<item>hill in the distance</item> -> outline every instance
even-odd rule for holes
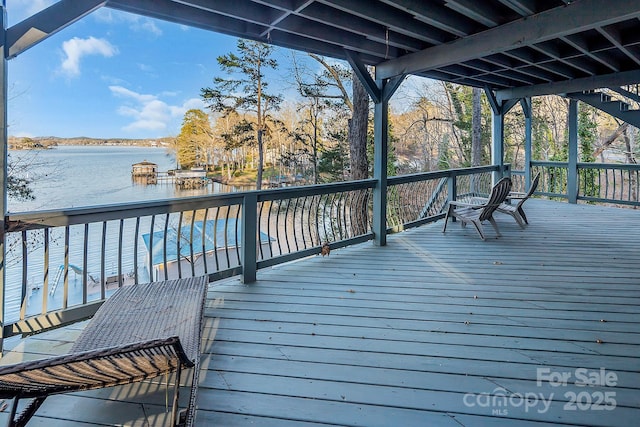
[[[166,137],[154,139],[122,139],[118,138],[110,139],[106,139],[82,137],[67,138],[53,137],[19,137],[9,136],[8,143],[10,149],[35,149],[50,148],[59,145],[114,145],[137,146],[167,146],[173,143],[174,138],[170,137]]]

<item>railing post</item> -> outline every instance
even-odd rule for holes
[[[257,192],[249,192],[244,195],[243,201],[241,221],[241,232],[242,246],[241,250],[242,278],[243,283],[253,283],[256,281],[257,259]]]
[[[8,150],[7,117],[8,92],[7,75],[7,62],[4,48],[3,48],[0,69],[0,89],[2,101],[0,105],[0,185],[2,188],[0,195],[0,211],[3,215],[0,219],[0,357],[2,356],[4,335],[5,317],[5,292],[6,280],[5,262],[6,240],[5,225],[7,209],[7,172]],[[0,1],[0,41],[2,46],[6,49],[6,33],[7,25],[6,4],[5,0]]]
[[[569,106],[568,131],[569,135],[568,146],[567,182],[567,191],[568,203],[577,204],[578,186],[578,167],[577,163],[578,153],[578,122],[577,118],[578,114],[578,102],[571,98]]]
[[[447,182],[448,186],[448,200],[451,201],[455,201],[457,198],[457,176],[453,171]]]

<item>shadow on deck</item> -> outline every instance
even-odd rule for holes
[[[257,284],[246,286],[234,279],[210,285],[198,404],[197,425],[246,426],[358,425],[363,426],[532,426],[544,424],[602,426],[633,426],[640,417],[640,214],[634,210],[530,200],[525,206],[531,225],[522,231],[511,217],[497,215],[503,238],[481,241],[472,228],[451,224],[444,236],[441,232],[442,221],[388,237],[388,247],[380,248],[368,243],[333,251],[329,257],[313,257],[259,272]],[[147,425],[163,418],[165,386],[153,382],[135,386],[53,397],[43,405],[32,425]],[[73,339],[77,326],[22,341],[3,363],[23,356],[20,352],[45,354]]]

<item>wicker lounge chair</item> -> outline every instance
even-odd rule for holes
[[[494,219],[493,214],[500,205],[507,197],[511,188],[511,182],[510,178],[506,177],[496,183],[492,189],[490,196],[485,203],[476,204],[453,201],[449,202],[442,233],[446,232],[447,223],[450,216],[460,219],[463,227],[469,223],[473,224],[483,241],[486,239],[482,226],[482,222],[489,221],[492,225],[498,237],[501,235]]]
[[[203,311],[208,279],[201,277],[127,286],[120,289],[103,304],[66,355],[0,367],[0,398],[14,398],[9,426],[24,426],[48,396],[54,394],[95,389],[137,382],[176,371],[172,416],[173,425],[192,425],[195,414],[195,401],[198,385],[198,380]],[[178,394],[181,372],[184,367],[193,369],[193,379],[188,407],[179,417],[177,412]],[[32,399],[23,411],[16,417],[18,401],[24,398]]]

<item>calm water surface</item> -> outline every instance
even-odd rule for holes
[[[91,146],[62,146],[45,150],[10,151],[11,160],[26,158],[33,166],[30,178],[35,179],[31,186],[36,199],[32,201],[8,200],[8,211],[12,213],[166,199],[232,191],[236,188],[212,183],[198,190],[180,190],[172,183],[145,185],[133,183],[131,177],[132,164],[145,160],[158,164],[159,172],[175,168],[175,157],[164,148],[145,147]],[[27,315],[40,313],[44,298],[42,287],[45,274],[42,268],[43,246],[37,243],[28,253],[29,271],[26,279],[27,297],[22,301],[22,255],[21,246],[16,246],[7,254],[5,315],[8,321],[17,319],[22,306]],[[77,270],[69,269],[69,305],[82,303],[82,276],[84,227],[72,225],[70,232],[69,264],[75,266]],[[58,277],[64,262],[64,241],[61,229],[51,234],[49,261],[49,287],[58,282],[60,288],[52,295],[46,296],[48,309],[61,308],[63,303],[62,279]],[[132,246],[133,231],[126,229],[124,246],[132,253],[123,254],[123,273],[130,274],[134,271]],[[96,252],[88,258],[87,274],[91,278],[100,279],[100,253]],[[109,229],[106,252],[107,259],[113,259],[117,254],[117,229]],[[137,272],[142,282],[148,279],[148,272],[144,263],[145,246],[139,241],[138,257],[139,263]],[[89,230],[89,242],[100,246],[102,231],[100,224],[93,224]],[[116,261],[108,261],[105,272],[108,277],[117,273]],[[90,288],[89,301],[101,298],[97,289]],[[125,227],[133,227],[134,222],[128,221]],[[32,239],[39,242],[41,237]]]
[[[34,201],[19,201],[10,199],[8,203],[9,212],[17,212],[91,206],[107,204],[154,200],[233,191],[235,188],[217,184],[212,184],[199,190],[179,190],[171,183],[152,185],[142,185],[133,183],[131,179],[132,164],[145,160],[158,164],[159,172],[175,168],[175,157],[164,148],[154,147],[88,146],[60,146],[53,149],[42,150],[10,151],[10,157],[17,159],[25,156],[38,166],[31,173],[31,178],[36,179],[31,185],[36,197]]]

